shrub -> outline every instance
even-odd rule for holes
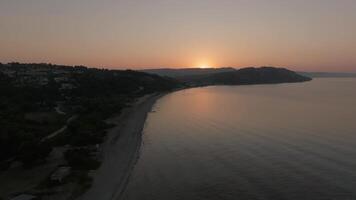
[[[93,170],[97,169],[100,165],[100,162],[95,159],[94,159],[92,155],[93,151],[86,149],[70,149],[65,152],[65,157],[70,167],[71,166],[73,169],[78,170]]]
[[[30,141],[24,143],[22,148],[21,149],[19,159],[24,165],[25,168],[29,168],[40,161],[44,161],[45,159],[49,154],[52,150],[52,148],[50,144],[45,142],[44,143],[40,143],[32,141]]]

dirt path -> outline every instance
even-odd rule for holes
[[[73,116],[72,116],[68,119],[67,119],[66,123],[63,127],[47,136],[41,139],[41,142],[43,142],[56,136],[62,133],[67,129],[69,124],[79,116],[75,115]]]

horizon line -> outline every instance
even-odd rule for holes
[[[24,62],[13,61],[4,63],[0,62],[0,64],[4,64],[3,65],[16,63],[23,64],[43,64],[56,66],[60,66],[71,67],[80,66],[90,68],[102,69],[115,70],[129,70],[138,71],[164,69],[172,69],[176,70],[185,69],[199,69],[203,70],[210,69],[220,69],[229,68],[238,69],[249,68],[254,67],[252,68],[268,67],[283,68],[291,70],[296,72],[317,73],[341,73],[352,74],[356,74],[356,70],[354,71],[330,71],[308,70],[292,70],[293,67],[283,66],[266,65],[254,66],[238,66],[240,67],[234,66],[222,66],[203,68],[195,66],[185,66],[179,67],[175,66],[171,67],[167,66],[156,66],[158,67],[150,66],[143,66],[145,67],[140,66],[139,68],[129,67],[123,66],[119,67],[97,66],[86,65],[80,64],[60,64],[48,62]]]

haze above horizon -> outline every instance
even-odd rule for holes
[[[0,5],[0,62],[44,62],[71,65],[103,66],[111,68],[130,68],[135,69],[169,67],[175,68],[188,67],[198,67],[202,68],[231,66],[238,68],[248,66],[280,66],[299,71],[356,72],[356,28],[355,24],[356,14],[356,0],[299,0],[197,0],[193,1],[183,0],[154,0],[150,1],[138,0],[65,0],[61,1],[49,0],[1,0]]]

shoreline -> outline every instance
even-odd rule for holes
[[[188,89],[213,86],[220,86],[218,85],[204,85],[200,86],[193,86],[176,89],[168,92],[148,94],[139,98],[130,106],[122,110],[122,113],[105,121],[116,125],[108,131],[107,137],[102,145],[102,151],[103,159],[100,168],[94,172],[92,176],[93,180],[92,186],[76,199],[81,200],[116,200],[121,198],[124,192],[134,167],[137,161],[142,142],[142,136],[148,115],[158,100],[168,94]],[[236,85],[224,85],[227,86],[238,86]],[[276,84],[284,84],[282,83],[273,83]],[[251,84],[254,85],[262,85],[260,84]]]
[[[93,182],[91,186],[84,194],[77,198],[81,200],[103,200],[118,199],[122,194],[126,186],[130,176],[130,172],[133,168],[137,160],[142,141],[142,136],[147,117],[151,111],[157,100],[172,92],[167,92],[163,93],[156,93],[147,95],[140,98],[129,107],[124,109],[119,116],[106,120],[109,122],[115,124],[115,127],[109,130],[107,137],[102,145],[102,149],[103,159],[100,167],[93,175]]]

